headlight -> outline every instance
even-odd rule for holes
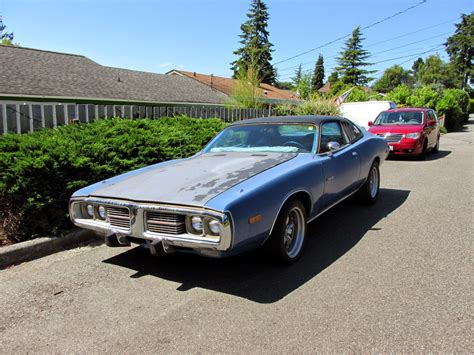
[[[87,205],[87,208],[86,208],[88,216],[92,218],[94,217],[94,206],[92,205]]]
[[[220,231],[220,225],[219,221],[213,219],[208,222],[209,231],[214,235],[219,235]]]
[[[198,216],[193,216],[191,219],[191,225],[194,230],[199,233],[202,233],[203,229],[203,227],[202,218]]]
[[[417,139],[421,136],[419,132],[416,132],[412,133],[408,133],[406,136],[406,138],[413,139]]]
[[[106,208],[103,206],[99,206],[98,210],[98,214],[101,219],[104,220],[106,219],[107,215]]]

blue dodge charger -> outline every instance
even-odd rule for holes
[[[190,252],[211,257],[224,257],[262,246],[278,260],[285,263],[292,263],[302,255],[307,235],[307,224],[338,203],[352,195],[362,204],[373,204],[377,200],[380,181],[379,168],[388,154],[388,145],[384,139],[371,134],[344,118],[323,116],[300,116],[296,117],[273,117],[244,120],[232,124],[223,130],[201,151],[192,157],[155,164],[93,184],[74,193],[70,201],[70,217],[77,226],[93,230],[104,237],[107,245],[114,246],[141,244],[157,256],[178,252]]]

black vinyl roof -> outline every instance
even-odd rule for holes
[[[264,117],[244,120],[232,123],[231,125],[242,125],[264,123],[279,123],[277,124],[286,123],[297,123],[312,124],[319,125],[322,121],[333,120],[345,120],[344,118],[335,116],[320,116],[313,115],[309,116],[280,116]]]

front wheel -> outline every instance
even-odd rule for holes
[[[440,138],[438,135],[436,144],[435,146],[432,150],[433,153],[438,153],[439,151]]]
[[[425,139],[421,153],[418,155],[418,159],[421,160],[425,160],[426,158],[428,149],[427,144],[427,140]]]
[[[302,254],[306,239],[307,227],[306,212],[302,202],[295,200],[287,204],[280,213],[266,246],[267,250],[275,260],[287,264],[294,263]]]
[[[356,193],[355,196],[357,202],[364,205],[371,205],[375,203],[377,199],[379,193],[380,181],[380,176],[379,165],[377,161],[374,161],[370,169],[369,174],[366,181]]]

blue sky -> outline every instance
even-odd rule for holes
[[[0,13],[9,30],[14,32],[16,41],[22,46],[55,51],[82,54],[103,65],[162,73],[174,68],[224,76],[231,76],[229,63],[234,59],[233,52],[237,47],[241,24],[246,18],[250,0],[34,0],[0,0]],[[418,3],[423,0],[267,0],[270,16],[269,26],[270,38],[275,50],[273,54],[275,63],[350,33],[357,25],[366,26]],[[433,49],[424,56],[437,52],[445,58],[444,48],[436,49],[455,29],[454,24],[461,13],[470,13],[474,7],[473,0],[427,0],[425,3],[403,14],[364,31],[364,43],[373,54],[371,61],[377,63],[370,69],[381,70],[399,62],[409,68],[413,61],[410,56]],[[324,55],[327,75],[335,64],[334,58],[343,46],[343,40],[276,66],[283,81],[290,79],[298,63],[305,63],[304,68],[310,71],[319,53]],[[396,60],[390,59],[407,56]]]

